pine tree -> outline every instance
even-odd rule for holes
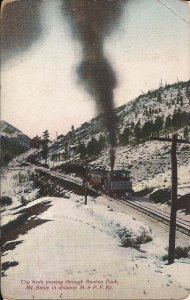
[[[141,132],[141,136],[144,138],[151,136],[151,134],[152,134],[154,130],[154,126],[152,121],[149,121],[145,122],[142,128]]]
[[[77,151],[80,155],[80,159],[84,159],[86,155],[87,150],[84,143],[79,143],[77,150]]]
[[[188,138],[188,134],[189,132],[188,127],[185,127],[183,133],[184,138],[187,139]]]
[[[181,95],[180,100],[180,105],[182,108],[183,104],[183,97]]]
[[[157,133],[162,130],[163,126],[163,117],[158,116],[155,121],[154,126],[155,130]]]
[[[48,147],[49,139],[49,134],[48,130],[46,130],[43,132],[42,141],[42,156],[44,160],[45,158],[45,160],[47,164],[47,159],[49,151]]]
[[[186,88],[186,93],[185,91],[186,97],[190,99],[190,89],[187,85]]]
[[[135,123],[133,121],[131,124],[131,132],[132,132],[135,126]]]
[[[105,148],[106,144],[106,140],[105,136],[101,134],[99,138],[99,148],[100,152]]]
[[[181,126],[181,120],[182,122],[181,115],[181,111],[180,106],[177,111],[175,108],[173,115],[173,119],[172,117],[173,122],[172,123],[175,128],[180,128]]]
[[[69,146],[68,142],[65,142],[64,147],[64,158],[67,159],[69,158]]]
[[[30,143],[30,147],[33,148],[39,149],[41,147],[42,143],[42,141],[40,137],[39,138],[37,134],[33,139],[31,139]]]
[[[134,129],[134,133],[135,137],[137,140],[138,142],[141,136],[141,132],[140,121],[138,121]]]
[[[100,152],[99,142],[97,141],[95,137],[92,136],[91,141],[90,140],[87,146],[87,154],[90,156],[95,156],[99,154]]]
[[[169,114],[166,119],[165,126],[166,129],[171,128],[172,124],[172,122],[171,115]]]
[[[125,145],[127,145],[129,141],[129,139],[131,135],[131,130],[127,127],[126,127],[123,132],[123,133],[119,135],[119,138],[120,144]]]
[[[161,94],[159,92],[157,96],[157,101],[160,102],[162,101]]]

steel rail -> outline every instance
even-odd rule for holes
[[[127,206],[129,206],[136,210],[137,210],[151,217],[164,224],[169,226],[170,220],[170,216],[157,211],[146,207],[147,206],[140,205],[129,200],[124,200],[116,198],[112,198],[112,199],[120,202]],[[178,220],[177,219],[177,224],[176,229],[186,235],[190,236],[190,224],[189,226],[183,222]]]
[[[106,196],[112,200],[122,203],[126,206],[129,206],[138,211],[153,218],[154,219],[168,226],[170,222],[170,218],[169,214],[161,212],[159,212],[153,209],[151,209],[143,205],[139,205],[139,204],[134,202],[134,201],[129,200],[125,200],[118,198],[111,197],[107,195],[101,191],[96,191],[98,194]],[[52,177],[56,177],[65,181],[66,181],[70,182],[79,186],[83,186],[82,182],[79,181],[66,175],[60,174],[58,174],[55,172],[42,167],[37,166],[30,164],[33,166],[37,169],[38,169],[52,176]],[[190,236],[190,225],[184,223],[184,222],[177,220],[177,224],[176,229],[186,235]],[[88,187],[89,190],[95,191],[95,189],[89,186]]]

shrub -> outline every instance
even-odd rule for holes
[[[166,188],[165,189],[161,189],[154,192],[150,194],[149,198],[156,203],[168,203],[168,205],[171,197],[171,190]]]
[[[23,205],[27,204],[28,202],[26,198],[22,195],[20,201]]]
[[[154,188],[149,188],[148,187],[144,188],[144,189],[137,192],[134,192],[133,195],[138,197],[138,196],[140,197],[143,196],[141,197],[146,196],[149,194],[153,192]]]
[[[143,231],[140,236],[136,237],[138,238],[136,239],[138,244],[144,244],[149,242],[152,241],[152,237],[149,235],[147,231],[143,230]]]
[[[179,246],[175,248],[175,259],[185,258],[189,258],[190,256],[190,246],[188,247],[181,247]],[[168,258],[168,254],[167,254],[163,256],[162,257],[163,260],[167,260]]]
[[[1,199],[1,205],[4,206],[8,206],[12,204],[12,202],[13,202],[11,197],[7,196],[2,196]]]
[[[133,233],[125,228],[123,229],[117,231],[117,232],[119,236],[121,243],[123,247],[131,247],[136,249],[139,250],[141,244],[144,244],[149,242],[152,241],[152,238],[147,231],[143,230],[139,236],[133,236]]]
[[[178,246],[177,248],[176,246],[175,253],[175,257],[176,259],[183,258],[188,258],[190,254],[190,246],[188,247],[182,247]]]

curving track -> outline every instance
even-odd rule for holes
[[[135,209],[155,219],[160,222],[165,224],[169,226],[170,222],[170,218],[169,214],[149,208],[144,205],[139,205],[139,203],[135,203],[134,201],[128,200],[124,200],[116,198],[115,200],[113,197],[113,200],[118,201]],[[177,220],[176,227],[177,230],[189,236],[190,236],[190,226],[189,222],[184,221],[180,220]]]
[[[165,224],[169,226],[170,222],[170,217],[168,213],[162,212],[158,210],[155,210],[144,205],[135,202],[135,197],[130,200],[125,200],[108,196],[103,193],[104,192],[98,191],[98,193],[105,196],[109,198],[113,201],[119,202],[126,206],[129,206],[143,213],[144,214],[149,216],[155,219],[160,222]],[[31,165],[37,169],[42,170],[53,177],[56,177],[63,180],[64,181],[70,182],[79,186],[83,186],[82,180],[74,178],[70,176],[57,173],[53,171],[51,171],[45,168],[33,165]],[[178,220],[177,219],[176,229],[184,234],[185,234],[190,237],[190,223],[186,221]],[[88,186],[88,189],[94,192],[96,190],[90,186]]]

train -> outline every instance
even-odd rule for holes
[[[132,189],[132,182],[130,176],[130,171],[124,170],[119,170],[109,171],[97,169],[93,169],[88,171],[88,180],[89,184],[97,190],[100,190],[111,196],[117,195],[118,196],[124,196],[129,195],[131,196],[133,190]]]

